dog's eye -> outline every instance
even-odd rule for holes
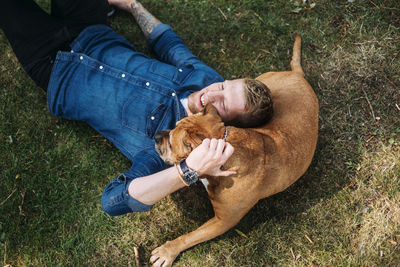
[[[171,138],[170,139],[169,137],[168,142],[169,149],[172,149]]]
[[[192,147],[191,147],[190,143],[189,143],[185,141],[183,141],[183,145],[188,149],[191,150]]]

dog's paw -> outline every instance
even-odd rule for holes
[[[150,263],[155,267],[167,267],[171,266],[176,257],[179,253],[180,252],[176,253],[173,248],[168,244],[171,242],[166,242],[165,244],[157,248],[152,251],[152,255],[150,258]]]

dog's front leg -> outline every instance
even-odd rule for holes
[[[176,257],[180,254],[179,253],[197,244],[211,239],[222,234],[238,223],[240,218],[225,220],[214,217],[208,221],[196,230],[190,233],[181,236],[176,239],[171,241],[167,241],[166,243],[152,251],[152,255],[150,259],[150,263],[154,266],[159,267],[164,267],[171,266]]]

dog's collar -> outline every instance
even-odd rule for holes
[[[226,126],[223,138],[223,139],[225,142],[228,134],[228,129]]]

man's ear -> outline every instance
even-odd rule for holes
[[[208,103],[205,107],[203,111],[203,115],[205,115],[209,114],[213,116],[218,116],[219,118],[219,115],[217,109],[210,103]]]

